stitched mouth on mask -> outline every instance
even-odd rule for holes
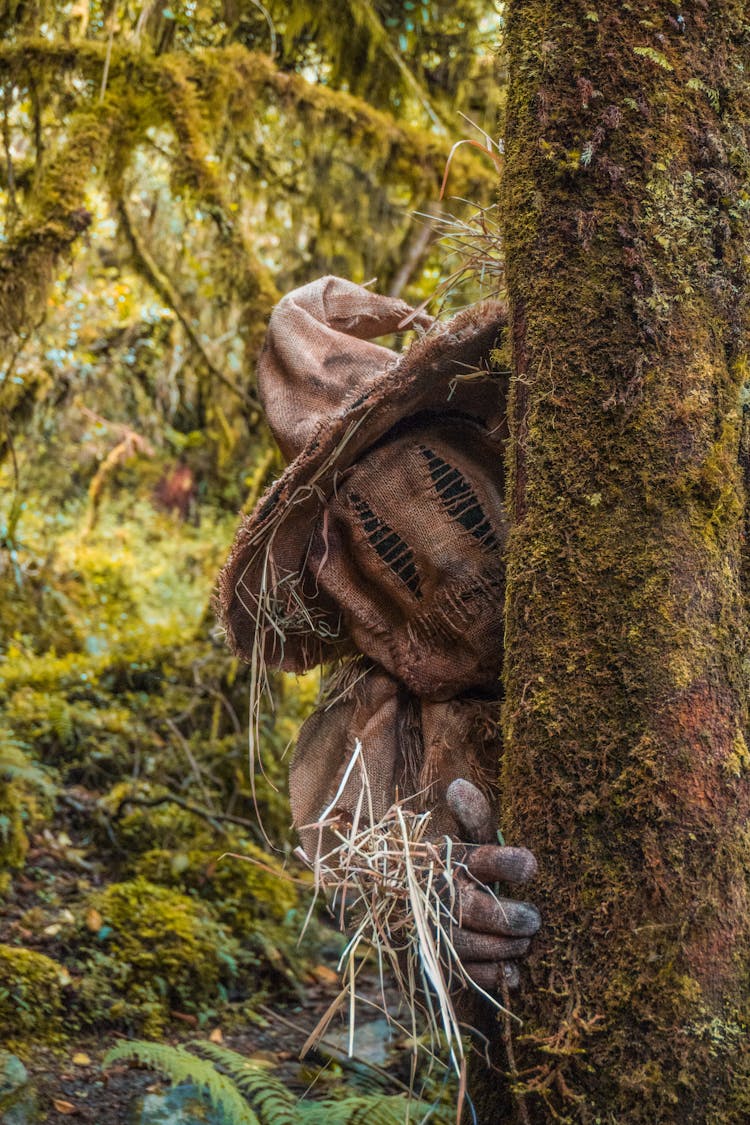
[[[420,444],[419,451],[425,460],[435,490],[447,514],[484,547],[491,551],[497,551],[502,548],[492,527],[491,522],[470,482],[457,466],[452,465],[429,447]]]
[[[359,519],[360,523],[368,542],[384,565],[410,592],[419,601],[422,597],[422,583],[417,569],[414,552],[409,545],[396,531],[374,512],[368,503],[360,494],[352,492],[350,496],[350,502]]]
[[[469,583],[451,587],[443,585],[438,592],[407,625],[416,642],[460,639],[463,645],[468,641],[467,632],[481,623],[481,633],[494,637],[503,626],[504,584],[494,576],[482,575],[473,577]]]

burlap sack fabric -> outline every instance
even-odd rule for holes
[[[300,730],[290,774],[291,808],[304,850],[309,857],[327,854],[336,844],[331,831],[312,827],[337,794],[336,811],[345,817],[356,808],[362,783],[362,768],[367,772],[369,802],[376,821],[383,817],[394,799],[403,799],[418,812],[428,808],[432,812],[431,829],[435,835],[456,835],[459,829],[444,799],[451,780],[463,776],[491,795],[496,767],[498,740],[495,701],[465,698],[436,703],[420,699],[376,666],[357,666],[354,677],[348,667],[330,680],[325,699]],[[361,746],[361,765],[342,786],[349,757],[358,741]]]
[[[441,799],[450,781],[463,775],[487,787],[496,768],[497,744],[489,696],[497,683],[501,657],[504,552],[507,532],[502,501],[503,443],[506,435],[504,381],[491,374],[490,354],[506,321],[503,307],[495,302],[477,306],[440,327],[402,303],[330,276],[298,290],[281,300],[272,317],[258,371],[259,389],[273,434],[291,464],[242,525],[219,581],[219,609],[233,650],[248,661],[255,655],[288,670],[302,671],[319,664],[363,654],[366,660],[302,728],[290,775],[293,815],[298,828],[314,822],[336,792],[358,738],[380,816],[397,795],[434,810],[438,832],[456,828]],[[371,341],[409,321],[428,332],[402,356]],[[354,802],[354,778],[338,801],[344,812]]]

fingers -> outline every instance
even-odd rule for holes
[[[534,878],[537,872],[537,864],[534,856],[528,849],[486,844],[470,850],[467,859],[467,869],[472,876],[483,883],[505,882],[514,883],[525,883]]]
[[[530,938],[510,938],[460,929],[452,935],[452,942],[456,952],[464,964],[471,962],[497,962],[521,957],[529,950]]]
[[[470,841],[477,843],[489,843],[496,840],[497,824],[490,803],[481,791],[469,781],[460,778],[453,781],[448,788],[446,795],[446,801],[450,811],[466,832]]]
[[[472,885],[463,885],[458,890],[458,920],[461,927],[489,934],[497,934],[515,938],[532,937],[539,929],[541,922],[540,914],[535,907],[529,903],[499,898],[489,894]]]
[[[499,990],[504,979],[510,991],[518,988],[520,983],[520,972],[518,967],[514,962],[506,962],[496,963],[467,963],[463,966],[470,978],[481,988],[487,992],[493,992]]]

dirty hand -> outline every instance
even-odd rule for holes
[[[520,975],[515,960],[527,952],[531,939],[540,927],[541,919],[538,910],[529,903],[495,896],[481,886],[497,883],[523,884],[534,878],[538,865],[531,852],[524,848],[508,847],[490,842],[497,839],[496,823],[490,804],[478,788],[467,780],[457,779],[448,787],[446,799],[450,811],[465,832],[466,852],[461,857],[469,874],[459,877],[454,913],[459,925],[452,942],[469,976],[488,993],[499,989],[504,981],[511,990],[519,985]]]

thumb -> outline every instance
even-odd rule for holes
[[[477,786],[465,779],[460,778],[453,781],[447,789],[446,799],[449,810],[465,831],[469,842],[480,844],[497,842],[497,829],[496,818],[489,801]]]

